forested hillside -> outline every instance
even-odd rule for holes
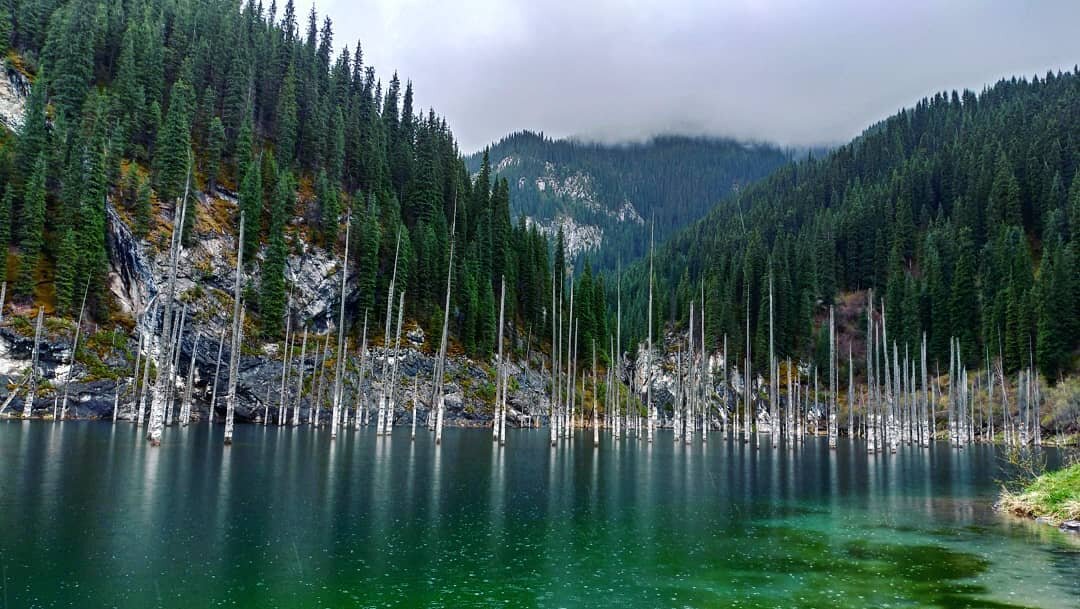
[[[964,362],[976,367],[1001,353],[1006,371],[1014,371],[1032,360],[1051,381],[1073,366],[1080,333],[1080,77],[1075,71],[1041,78],[1004,80],[978,94],[970,91],[936,94],[868,129],[862,136],[822,158],[788,166],[716,206],[709,215],[655,251],[656,323],[683,320],[704,283],[708,344],[717,347],[725,334],[736,354],[744,351],[747,316],[754,360],[764,367],[768,349],[768,291],[771,277],[776,300],[775,334],[780,358],[813,356],[816,344],[821,358],[827,332],[819,322],[841,292],[872,289],[876,301],[883,302],[888,338],[898,340],[900,352],[918,353],[922,332],[928,335],[930,361],[948,369],[950,337],[957,337]],[[636,336],[644,336],[647,264],[638,264],[623,281],[624,311],[632,303],[629,322]]]
[[[715,203],[787,162],[790,156],[776,147],[716,138],[671,136],[656,137],[645,142],[611,145],[545,137],[542,133],[523,131],[505,137],[485,151],[477,152],[466,159],[471,171],[478,174],[487,163],[495,174],[508,180],[512,197],[512,215],[529,217],[546,228],[552,237],[563,227],[569,251],[581,265],[579,254],[586,253],[597,270],[614,270],[620,260],[628,262],[640,257],[648,248],[649,221],[655,220],[657,239],[663,239],[703,216]]]
[[[406,316],[431,328],[440,328],[452,229],[456,224],[451,331],[470,353],[489,353],[495,341],[497,294],[502,276],[507,278],[509,316],[527,324],[540,322],[550,286],[549,247],[539,232],[510,224],[510,188],[505,180],[470,179],[447,123],[432,110],[418,111],[412,84],[392,75],[385,83],[365,61],[359,44],[335,46],[330,17],[297,15],[292,0],[283,5],[222,0],[11,0],[0,5],[0,48],[7,52],[7,62],[33,81],[21,129],[0,139],[0,243],[10,247],[7,272],[16,304],[40,303],[65,315],[77,315],[85,285],[90,314],[102,321],[117,313],[107,288],[107,208],[114,205],[136,235],[162,251],[190,179],[191,201],[183,232],[187,244],[216,231],[238,234],[241,209],[247,218],[245,264],[250,271],[244,302],[264,338],[277,338],[285,330],[290,280],[283,271],[287,254],[313,244],[340,254],[345,244],[345,222],[352,220],[349,253],[359,296],[348,316],[355,327],[368,311],[379,328],[399,236],[401,247],[397,287],[407,293]]]

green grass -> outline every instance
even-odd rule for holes
[[[1046,518],[1056,523],[1066,520],[1080,519],[1080,463],[1076,463],[1066,468],[1053,472],[1043,473],[1021,491],[1015,493],[1007,491],[1002,492],[1002,506],[1008,511],[1021,516]]]

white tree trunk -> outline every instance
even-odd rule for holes
[[[191,175],[190,160],[183,197],[180,203],[179,221],[174,223],[172,228],[168,280],[164,295],[165,301],[163,305],[163,325],[160,341],[164,343],[157,351],[157,376],[152,394],[148,435],[148,440],[152,447],[160,445],[164,424],[164,419],[167,396],[167,383],[173,382],[171,348],[172,310],[176,287],[176,279],[179,257],[182,246],[182,228],[185,219]]]
[[[341,405],[341,393],[345,354],[344,335],[344,319],[347,277],[347,268],[351,220],[346,223],[347,227],[344,253],[342,262],[340,298],[337,347],[338,347],[332,402],[331,439],[335,439],[337,435],[338,422]]]
[[[231,446],[232,441],[236,401],[236,389],[242,339],[244,312],[242,305],[241,296],[243,266],[243,253],[245,232],[244,225],[244,212],[241,212],[239,237],[238,242],[236,271],[234,289],[234,301],[228,384],[228,389],[226,399],[226,413],[224,443]]]
[[[296,395],[293,412],[293,427],[300,426],[300,405],[302,398],[304,374],[306,367],[306,345],[308,332],[305,327],[302,344],[299,367],[297,371],[297,386]]]
[[[32,411],[37,389],[37,368],[39,352],[39,346],[41,331],[43,323],[43,307],[39,307],[37,319],[35,328],[34,341],[32,349],[31,362],[29,373],[29,381],[26,399],[25,398],[22,418],[27,419],[31,417]]]

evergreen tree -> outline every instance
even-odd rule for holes
[[[999,151],[995,165],[993,182],[990,194],[990,214],[992,226],[1006,225],[1021,226],[1022,224],[1019,184],[1012,168],[1010,161],[1003,151]]]
[[[15,293],[25,298],[33,296],[37,278],[37,269],[42,248],[46,209],[46,177],[47,169],[45,155],[40,155],[27,182],[24,195],[24,202],[21,216],[20,267],[18,278],[15,287]]]
[[[206,166],[205,166],[207,185],[207,189],[211,194],[216,190],[217,182],[225,141],[225,132],[223,124],[220,118],[216,116],[211,119],[208,132],[206,156]]]
[[[65,314],[70,314],[72,310],[72,304],[75,297],[75,279],[77,271],[78,248],[75,237],[74,230],[70,228],[65,228],[62,233],[57,254],[57,262],[55,280],[56,304],[58,312]]]
[[[50,76],[49,84],[52,91],[52,99],[58,111],[68,118],[77,116],[87,95],[94,69],[93,43],[95,39],[97,6],[93,0],[76,0],[58,10],[50,21],[46,44],[43,53],[43,63]]]
[[[5,268],[7,249],[11,242],[11,222],[13,201],[14,196],[12,184],[8,183],[3,186],[3,194],[0,198],[0,250],[5,256]]]
[[[320,223],[324,245],[328,250],[332,250],[337,239],[341,210],[339,195],[336,187],[330,181],[325,171],[320,171],[316,180],[316,194],[319,203]]]
[[[6,1],[0,4],[0,53],[6,53],[11,43],[13,28],[13,22],[10,4]]]
[[[190,128],[190,106],[192,93],[190,87],[182,81],[178,81],[172,88],[168,113],[157,144],[154,156],[154,173],[157,193],[162,201],[172,203],[182,196],[189,166],[191,151]],[[176,206],[178,218],[179,206]]]
[[[976,279],[977,275],[974,248],[970,236],[970,231],[962,228],[958,241],[959,252],[954,269],[950,303],[952,335],[960,341],[962,353],[974,355],[979,352],[976,331],[980,326]]]
[[[298,126],[297,109],[297,81],[294,68],[291,64],[286,73],[278,95],[278,104],[275,114],[275,128],[276,155],[286,167],[290,165],[295,152]]]
[[[145,238],[149,232],[151,226],[153,211],[152,191],[149,182],[140,178],[138,181],[135,200],[135,220],[134,235],[139,238]]]
[[[295,198],[295,187],[292,176],[286,171],[277,179],[277,191],[272,203],[268,230],[269,240],[265,259],[262,268],[262,281],[260,297],[260,307],[262,335],[266,338],[274,338],[279,336],[283,329],[286,303],[285,268],[287,253],[284,232],[285,222]]]
[[[263,189],[261,175],[261,168],[259,163],[252,162],[248,164],[248,168],[241,184],[239,195],[239,208],[243,212],[245,225],[245,236],[244,261],[252,261],[259,245],[260,221],[262,206],[262,195]]]

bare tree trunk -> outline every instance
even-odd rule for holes
[[[364,322],[362,336],[362,342],[359,355],[359,367],[356,398],[356,402],[357,418],[354,429],[359,432],[361,425],[368,423],[366,420],[368,412],[363,393],[363,383],[365,376],[365,365],[368,355],[367,333],[368,327],[368,314],[365,309]]]
[[[651,381],[652,369],[652,358],[653,342],[652,338],[653,326],[653,299],[654,233],[655,223],[653,219],[650,229],[649,276],[649,296],[647,320],[648,326],[648,332],[646,373],[647,417],[648,415],[647,441],[651,444],[654,440],[654,429],[655,413],[652,403],[652,385]]]
[[[291,309],[292,290],[290,288],[290,293],[287,301],[286,322],[286,332],[284,345],[282,351],[282,370],[279,397],[278,425],[282,426],[286,424],[288,403],[287,392],[289,371],[291,367],[292,346],[291,325],[292,316]]]
[[[180,320],[175,332],[175,337],[171,342],[172,363],[170,367],[171,372],[167,389],[166,411],[165,426],[171,426],[173,423],[175,384],[175,374],[178,372],[181,352],[183,329],[186,322],[186,303],[181,310]]]
[[[164,295],[165,299],[163,306],[163,325],[160,339],[164,344],[158,349],[157,360],[157,376],[152,394],[149,429],[147,438],[151,446],[159,446],[163,431],[168,384],[173,382],[171,347],[172,311],[176,288],[176,277],[179,258],[182,247],[182,229],[185,219],[191,176],[191,164],[189,159],[184,195],[180,203],[179,223],[175,221],[172,228],[168,280]],[[243,233],[241,214],[241,241]],[[153,353],[152,348],[147,353]]]
[[[592,419],[593,441],[594,448],[599,446],[599,433],[597,412],[599,407],[598,398],[596,361],[595,344],[595,339],[592,344],[593,374],[593,400]]]
[[[443,324],[438,361],[436,366],[437,374],[433,380],[434,404],[437,408],[435,436],[436,445],[441,444],[444,413],[445,406],[443,395],[443,378],[448,338],[448,329],[451,282],[453,271],[453,260],[455,245],[457,200],[455,196],[454,211],[454,217],[452,221],[446,295],[443,313]]]
[[[220,371],[223,353],[223,349],[226,333],[225,329],[223,329],[219,338],[219,347],[217,356],[210,402],[208,408],[208,413],[207,420],[212,427],[215,413],[220,375]]]
[[[302,344],[299,367],[297,371],[297,387],[293,413],[293,427],[300,426],[300,405],[303,393],[303,383],[306,366],[306,345],[308,332],[305,327]]]
[[[241,296],[243,265],[243,257],[245,230],[244,212],[241,212],[234,291],[234,304],[228,382],[228,390],[226,398],[226,414],[224,444],[231,445],[232,441],[236,401],[236,389],[241,347],[244,313],[242,306]]]
[[[141,428],[147,411],[147,401],[150,394],[149,386],[151,354],[153,336],[152,331],[148,334],[144,332],[144,342],[146,353],[143,364],[143,373],[142,386],[137,405],[136,425]],[[154,312],[151,317],[150,328],[156,327],[156,320],[157,314],[160,310],[159,306],[155,305]]]
[[[344,320],[347,277],[347,268],[351,220],[347,220],[346,227],[345,251],[342,263],[342,275],[340,295],[337,347],[338,347],[332,402],[331,440],[335,439],[337,435],[339,413],[341,406],[342,376],[344,368],[345,353],[344,338]],[[396,276],[396,260],[395,262],[395,278]]]
[[[837,384],[837,376],[836,337],[834,307],[830,304],[829,313],[830,335],[829,355],[830,359],[830,373],[829,371],[830,395],[828,405],[829,410],[828,419],[829,446],[834,450],[837,446],[838,427],[836,394]]]
[[[494,442],[499,442],[501,405],[504,380],[503,336],[505,301],[505,276],[501,278],[500,297],[500,306],[497,333],[496,387],[493,423],[493,431],[492,438]]]
[[[137,328],[137,335],[136,360],[132,378],[132,405],[133,417],[139,401],[139,392],[141,388],[139,381],[140,365],[142,363],[142,352],[144,341],[144,334],[141,328]]]
[[[85,287],[74,337],[71,357],[69,363],[69,368],[65,376],[64,390],[63,394],[61,410],[61,418],[66,418],[67,414],[68,392],[69,386],[76,362],[76,358],[81,330],[81,326],[84,314],[86,300],[88,292],[89,280],[88,280]]]
[[[195,367],[196,369],[197,351],[200,340],[200,333],[197,331],[195,335],[192,352],[189,362],[189,367],[187,380],[184,391],[183,400],[180,417],[180,424],[185,427],[189,424],[192,402],[192,396]]]
[[[414,388],[412,410],[412,420],[410,434],[411,441],[415,441],[416,429],[417,409],[419,405],[418,388],[418,382],[419,372],[414,378]]]
[[[35,330],[29,375],[29,383],[27,392],[27,396],[24,402],[23,413],[23,418],[27,419],[31,417],[32,411],[37,389],[37,368],[38,362],[40,337],[43,324],[43,317],[44,311],[43,307],[39,307]]]
[[[399,300],[397,326],[393,356],[393,365],[391,369],[391,375],[387,400],[388,409],[384,421],[384,426],[383,435],[391,435],[394,418],[396,408],[395,403],[395,395],[398,382],[398,375],[400,355],[400,346],[403,322],[404,302],[405,292],[401,291]]]

